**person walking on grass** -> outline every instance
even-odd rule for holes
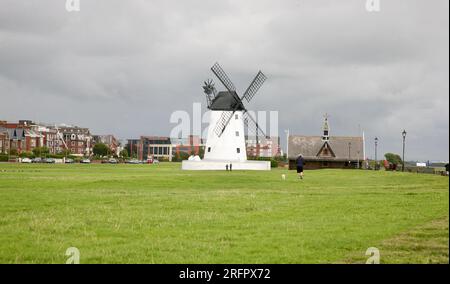
[[[304,164],[304,159],[302,155],[299,155],[296,161],[297,168],[297,172],[299,176],[299,179],[303,179],[304,173],[303,174],[304,169],[303,169],[305,162]]]

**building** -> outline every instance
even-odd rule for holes
[[[63,145],[59,145],[60,148],[64,147],[68,149],[71,155],[78,156],[90,156],[92,153],[92,144],[93,140],[88,128],[81,128],[77,126],[70,126],[64,125],[57,127],[51,127],[56,133],[56,137],[62,138],[61,141]]]
[[[264,137],[256,139],[256,136],[247,136],[246,139],[247,156],[250,158],[260,157],[267,158],[272,158],[281,156],[280,139],[279,137],[272,137],[264,138]]]
[[[125,149],[126,148],[131,158],[137,158],[141,152],[141,146],[140,139],[128,139],[127,142]]]
[[[8,132],[4,129],[0,128],[0,154],[5,154],[9,152],[9,136]]]
[[[140,136],[140,143],[139,160],[143,160],[151,158],[172,160],[172,145],[170,137],[150,136]]]
[[[60,127],[52,126],[48,126],[41,124],[35,123],[29,120],[19,120],[19,122],[12,122],[0,121],[0,140],[1,141],[0,151],[11,150],[16,150],[18,154],[25,152],[31,152],[38,147],[47,147],[50,154],[58,154],[67,149],[71,154],[81,156],[86,155],[90,155],[92,151],[92,137],[88,128],[82,128],[75,126],[69,126],[65,125]]]
[[[127,142],[126,148],[131,157],[134,157],[140,160],[145,160],[151,158],[155,158],[161,160],[165,160],[172,161],[173,157],[181,152],[189,154],[194,154],[198,155],[204,147],[202,139],[199,136],[191,135],[185,138],[173,138],[162,136],[142,136],[138,139],[128,139]]]
[[[11,123],[12,122],[0,121],[0,132],[4,133],[3,137],[8,137],[9,141],[8,145],[9,147],[8,151],[14,150],[18,153],[27,152],[31,152],[36,146],[38,142],[34,133],[30,132],[31,128],[32,122],[27,120],[20,120],[22,121]]]
[[[40,132],[42,133],[43,137],[43,145],[47,148],[48,148],[50,154],[57,154],[63,152],[66,148],[62,140],[62,137],[58,135],[58,130],[43,126],[40,126]]]
[[[113,154],[119,155],[119,142],[115,137],[114,135],[94,135],[92,136],[93,142],[93,144],[100,143],[107,145]]]
[[[204,152],[205,146],[204,141],[200,136],[194,135],[189,135],[188,137],[184,138],[171,138],[172,145],[173,149],[173,154],[176,155],[174,154],[186,153],[190,155],[201,155],[201,152]]]
[[[327,115],[325,118],[322,130],[323,131],[322,136],[301,136],[297,135],[289,136],[289,151],[288,155],[289,159],[289,169],[296,169],[296,159],[300,154],[304,157],[305,163],[305,169],[338,168],[353,168],[360,167],[364,159],[364,141],[363,137],[339,136],[331,136],[329,124]]]

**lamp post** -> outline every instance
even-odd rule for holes
[[[375,137],[375,171],[377,168],[377,163],[378,165],[377,158],[377,151],[378,141],[379,141],[378,137]]]
[[[289,161],[289,155],[288,157],[289,149],[289,138],[290,132],[288,128],[286,131],[285,129],[286,137],[286,160]]]
[[[405,141],[407,133],[406,130],[403,130],[402,134],[403,142],[403,149],[402,164],[402,172],[404,172],[405,166]]]
[[[360,169],[360,150],[358,150],[357,153],[357,169]]]
[[[348,154],[349,156],[348,155],[349,161],[349,167],[351,164],[351,142],[349,142],[348,145]]]

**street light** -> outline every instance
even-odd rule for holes
[[[377,151],[378,141],[379,141],[378,137],[375,137],[375,171],[377,168],[377,163],[378,165],[377,158]]]
[[[403,140],[403,150],[402,165],[402,172],[404,172],[405,166],[405,141],[407,133],[406,130],[403,130],[402,134]]]
[[[349,167],[351,164],[351,142],[348,143],[348,148],[349,162]]]
[[[286,137],[286,160],[289,161],[288,150],[289,152],[289,138],[290,132],[288,128],[286,131],[285,129]]]

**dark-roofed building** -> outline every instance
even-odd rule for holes
[[[363,137],[337,136],[330,136],[330,131],[328,121],[328,117],[325,117],[322,136],[301,136],[295,135],[289,136],[289,147],[288,151],[289,161],[289,169],[296,169],[296,160],[299,155],[302,155],[305,161],[305,169],[338,168],[354,168],[359,167],[364,160],[364,141]]]

